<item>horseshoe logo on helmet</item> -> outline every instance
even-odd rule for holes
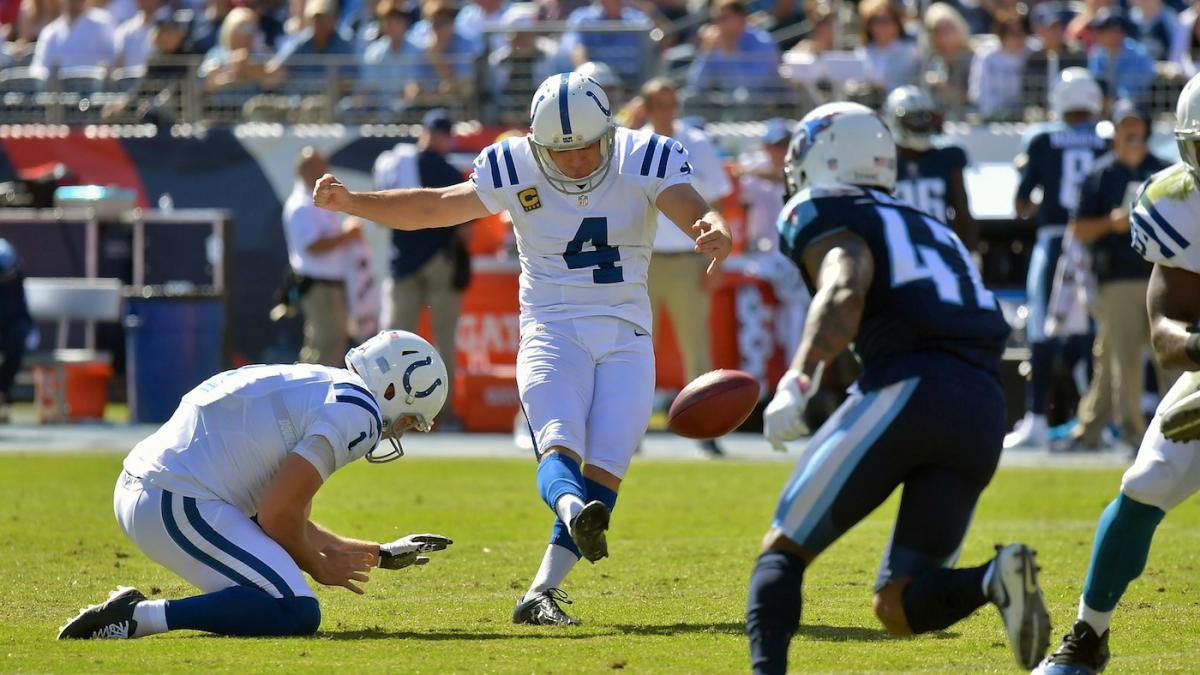
[[[406,393],[414,398],[424,398],[432,394],[443,382],[439,376],[428,388],[422,391],[414,391],[411,384],[411,377],[413,372],[419,368],[432,365],[432,357],[428,355],[425,359],[415,361],[406,368],[402,378],[402,385]]]

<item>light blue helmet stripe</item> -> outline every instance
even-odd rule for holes
[[[558,100],[561,126],[563,135],[567,135],[572,133],[568,107],[568,93],[569,73],[561,73],[560,78],[559,91]]]

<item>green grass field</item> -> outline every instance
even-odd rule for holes
[[[119,530],[110,508],[119,455],[0,455],[0,672],[258,671],[595,673],[618,670],[641,673],[744,672],[748,662],[742,628],[745,588],[758,543],[789,469],[785,464],[644,461],[636,463],[615,513],[608,560],[578,567],[566,586],[586,626],[571,630],[511,626],[509,618],[513,603],[535,570],[549,535],[551,514],[535,495],[532,463],[522,461],[408,459],[384,466],[354,465],[334,477],[318,497],[314,518],[346,534],[385,539],[420,530],[449,534],[457,543],[424,568],[374,574],[364,598],[340,589],[320,588],[325,623],[313,639],[229,639],[184,632],[129,642],[56,642],[56,628],[79,607],[96,601],[118,584],[134,584],[155,598],[192,594],[187,584],[146,560]],[[1016,672],[995,609],[988,607],[946,633],[912,639],[888,639],[878,628],[870,609],[871,585],[896,505],[894,499],[837,544],[807,573],[802,632],[792,644],[791,663],[795,672],[905,671]],[[989,557],[993,543],[1022,538],[1038,550],[1056,637],[1071,621],[1087,561],[1094,523],[1119,481],[1117,471],[1004,469],[983,498],[964,551],[963,563],[975,564]],[[1128,594],[1115,622],[1113,672],[1194,671],[1200,655],[1195,567],[1200,556],[1200,511],[1194,501],[1174,511],[1159,530],[1147,572]]]

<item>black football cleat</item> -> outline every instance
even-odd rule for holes
[[[556,588],[552,588],[538,594],[531,598],[519,601],[513,611],[513,623],[528,625],[550,625],[573,626],[581,625],[581,621],[566,614],[557,602],[572,604],[564,592]]]
[[[1108,645],[1109,630],[1099,637],[1089,624],[1081,620],[1076,620],[1071,628],[1071,632],[1065,635],[1059,648],[1050,656],[1043,660],[1034,673],[1042,675],[1094,675],[1104,670],[1110,657]]]
[[[79,614],[60,629],[57,639],[125,639],[132,638],[138,624],[133,618],[134,607],[140,602],[146,600],[146,596],[136,589],[129,587],[119,587],[109,595],[105,602],[82,609]]]
[[[599,501],[591,501],[573,518],[568,527],[571,536],[580,550],[584,558],[593,563],[608,556],[606,537],[606,531],[609,526],[611,512],[606,505]]]

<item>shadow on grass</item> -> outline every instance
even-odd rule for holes
[[[612,625],[612,629],[621,633],[628,634],[658,636],[666,636],[682,634],[703,633],[733,634],[740,635],[744,634],[744,623],[736,623],[726,622],[724,623],[681,623],[662,625]]]
[[[471,641],[480,641],[534,639],[590,639],[606,634],[591,632],[578,632],[574,629],[540,630],[535,629],[525,632],[500,633],[496,632],[463,630],[436,630],[430,631],[390,630],[377,627],[368,629],[331,631],[322,631],[318,634],[319,638],[342,640],[404,639],[438,641],[452,640]]]
[[[891,638],[883,629],[856,626],[802,625],[798,629],[797,635],[811,640],[833,642],[867,642],[887,640]]]

